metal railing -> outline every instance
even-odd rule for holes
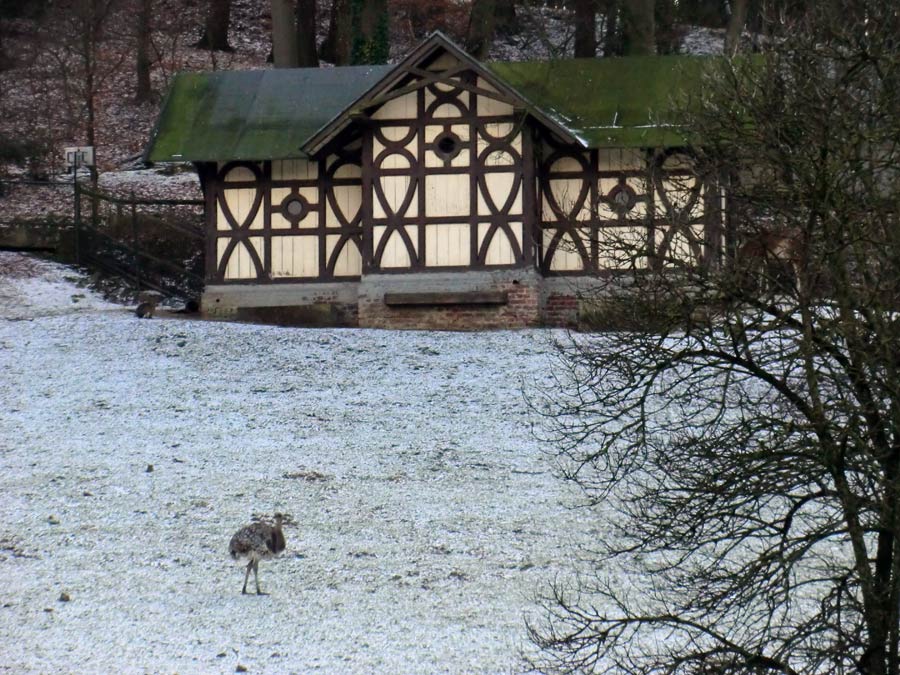
[[[76,181],[74,187],[75,259],[80,264],[96,267],[127,280],[139,291],[148,289],[187,300],[199,298],[204,282],[204,200],[144,199],[135,197],[133,193],[127,197],[115,196],[83,185]]]

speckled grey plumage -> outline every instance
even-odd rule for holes
[[[258,561],[276,556],[285,549],[286,543],[282,528],[283,518],[281,514],[275,514],[275,523],[256,522],[246,526],[237,531],[232,537],[229,546],[229,551],[233,559],[248,558],[242,594],[245,594],[250,571],[254,572],[257,594],[264,595],[260,588],[258,578]]]

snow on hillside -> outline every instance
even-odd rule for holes
[[[0,367],[3,396],[0,420],[0,631],[5,638],[0,673],[233,673],[240,666],[250,673],[521,673],[520,650],[527,649],[523,617],[535,609],[534,596],[570,567],[577,545],[589,542],[594,531],[587,511],[568,509],[578,497],[556,477],[531,431],[536,418],[523,402],[522,391],[545,378],[553,334],[541,331],[449,333],[295,329],[175,319],[139,320],[126,308],[108,304],[78,286],[77,273],[17,254],[0,252]],[[270,596],[240,595],[244,569],[227,558],[228,540],[237,527],[277,510],[290,515],[285,555],[260,565],[260,582]]]

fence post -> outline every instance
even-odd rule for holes
[[[77,179],[77,168],[73,174],[74,196],[74,224],[75,228],[74,249],[76,264],[80,265],[82,263],[81,256],[81,198],[78,180]]]
[[[130,197],[131,225],[132,235],[132,245],[134,260],[134,269],[137,291],[140,294],[142,281],[141,274],[141,269],[139,243],[138,236],[138,228],[135,197],[135,193],[131,190]]]

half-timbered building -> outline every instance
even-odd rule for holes
[[[715,188],[695,176],[677,124],[680,93],[699,76],[705,60],[697,56],[479,63],[437,32],[396,65],[183,74],[176,77],[145,156],[151,162],[194,162],[207,202],[206,287],[201,304],[207,314],[293,322],[392,327],[467,328],[570,324],[577,319],[579,290],[603,275],[638,273],[649,266],[682,262],[701,264],[715,252],[718,230]]]

